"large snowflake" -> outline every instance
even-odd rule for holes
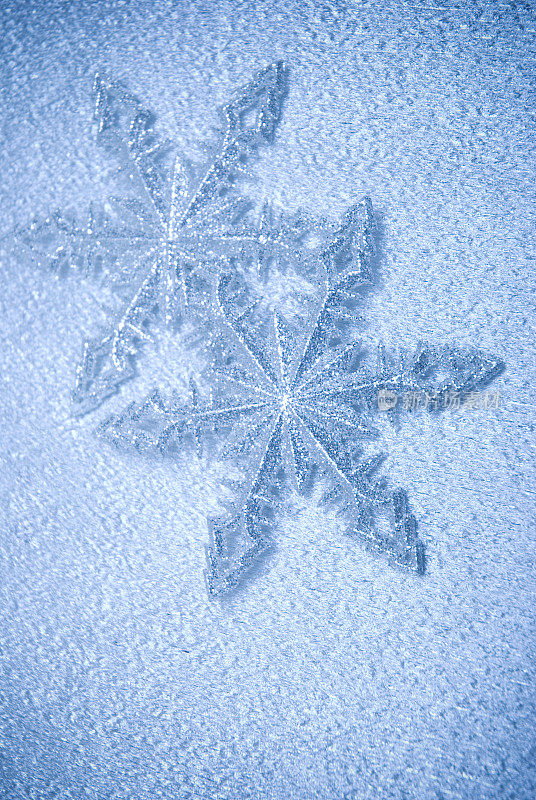
[[[176,157],[167,165],[171,146],[154,135],[149,113],[121,86],[96,78],[96,119],[99,137],[118,152],[138,193],[90,211],[86,225],[80,226],[73,217],[58,214],[33,225],[26,239],[34,251],[44,247],[55,269],[76,267],[118,287],[125,304],[102,335],[86,343],[74,394],[75,408],[80,414],[95,408],[133,374],[133,360],[156,318],[174,325],[187,314],[205,338],[208,366],[190,385],[190,397],[153,395],[108,418],[100,427],[101,434],[117,445],[128,445],[148,453],[176,456],[193,446],[199,452],[208,445],[239,468],[241,477],[223,516],[209,520],[211,542],[207,549],[206,584],[211,597],[231,591],[274,544],[274,529],[285,486],[306,493],[317,480],[325,500],[337,504],[348,523],[347,532],[400,567],[421,575],[425,570],[425,551],[404,489],[392,489],[379,469],[384,456],[374,447],[380,435],[373,423],[376,412],[395,414],[403,396],[426,398],[427,408],[446,407],[454,397],[459,403],[492,379],[502,368],[501,361],[475,350],[420,345],[411,356],[389,357],[380,346],[377,365],[371,366],[357,338],[363,302],[371,282],[374,253],[374,225],[371,201],[366,198],[348,210],[338,226],[321,223],[303,214],[275,214],[268,203],[255,215],[236,189],[247,162],[261,145],[272,142],[286,90],[286,68],[279,62],[264,69],[223,108],[224,127],[203,169],[194,171]]]
[[[222,454],[243,465],[244,479],[222,518],[210,520],[211,543],[207,550],[206,584],[210,596],[221,595],[235,588],[245,573],[273,546],[273,525],[285,483],[304,493],[317,475],[322,478],[325,499],[336,503],[348,520],[348,532],[373,550],[385,553],[394,564],[421,575],[425,569],[425,553],[403,489],[390,490],[386,478],[376,476],[383,454],[368,452],[368,444],[379,435],[371,420],[381,398],[390,403],[406,394],[425,395],[437,409],[451,397],[464,398],[494,377],[501,368],[501,362],[476,351],[420,346],[410,358],[393,363],[380,348],[378,370],[363,364],[361,346],[353,339],[361,301],[370,282],[370,264],[373,253],[373,218],[370,200],[366,199],[348,211],[327,242],[324,228],[317,232],[318,245],[311,245],[311,236],[292,246],[290,261],[310,280],[311,261],[316,268],[314,297],[309,296],[309,310],[296,310],[288,320],[276,309],[269,312],[265,297],[259,294],[254,263],[245,258],[230,259],[214,281],[210,341],[212,360],[206,383],[210,390],[204,399],[197,385],[192,385],[191,402],[163,398],[157,391],[140,404],[132,404],[121,414],[111,416],[101,427],[101,433],[117,445],[127,444],[147,452],[173,454],[192,444],[199,450],[205,440],[224,439]],[[271,265],[283,277],[289,271],[286,263]]]

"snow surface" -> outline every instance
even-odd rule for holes
[[[284,3],[58,2],[1,4],[2,185],[1,366],[1,728],[0,797],[11,800],[203,798],[309,800],[533,798],[536,793],[534,734],[534,382],[534,115],[535,13],[524,3]],[[261,66],[282,57],[291,67],[290,91],[275,143],[257,164],[259,191],[290,210],[300,207],[335,219],[363,194],[371,195],[379,225],[380,278],[367,304],[368,338],[411,348],[419,340],[477,346],[504,359],[499,409],[412,415],[398,430],[385,425],[388,473],[407,492],[429,555],[425,577],[403,576],[341,534],[341,522],[312,500],[301,499],[280,526],[274,558],[243,590],[228,600],[210,603],[203,587],[207,514],[218,511],[223,496],[218,466],[189,461],[155,463],[113,450],[93,435],[105,411],[76,420],[71,415],[70,394],[83,340],[106,317],[93,286],[72,276],[57,281],[8,248],[10,232],[37,214],[105,199],[115,176],[91,134],[91,84],[97,68],[121,80],[156,112],[158,124],[192,157],[216,120],[216,107]],[[170,336],[145,352],[138,379],[107,405],[107,414],[151,391],[183,381],[181,340]]]

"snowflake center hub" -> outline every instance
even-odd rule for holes
[[[290,391],[287,390],[287,391],[281,394],[280,397],[280,408],[284,413],[287,409],[290,403],[291,399],[291,395]]]

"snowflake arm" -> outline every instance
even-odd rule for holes
[[[344,398],[363,403],[371,410],[378,407],[378,402],[387,392],[395,410],[399,401],[414,398],[428,399],[430,409],[439,410],[447,407],[449,399],[457,398],[460,403],[471,393],[483,388],[502,372],[504,365],[502,360],[474,348],[464,349],[450,345],[436,346],[420,344],[411,356],[395,358],[379,345],[378,369],[374,372],[367,369],[361,370],[345,380],[333,379],[330,387]]]
[[[168,184],[162,162],[171,147],[170,142],[159,137],[153,127],[153,115],[120,83],[108,80],[97,73],[94,83],[95,106],[93,111],[98,142],[116,152],[129,178],[135,179],[142,188],[142,192],[160,223],[165,226],[168,203]]]
[[[273,513],[277,492],[280,487],[277,471],[281,463],[282,431],[283,422],[281,414],[276,412],[270,419],[265,431],[249,460],[250,473],[245,484],[246,488],[234,499],[227,516],[209,520],[210,544],[206,547],[207,564],[205,580],[209,597],[214,598],[225,594],[237,587],[245,575],[271,547],[271,530],[273,522]]]
[[[27,226],[21,228],[14,233],[13,242],[27,250],[41,269],[48,270],[58,278],[75,271],[81,277],[91,279],[102,285],[114,288],[132,280],[132,264],[145,252],[159,242],[145,214],[145,207],[134,199],[120,198],[110,198],[102,208],[96,203],[90,204],[87,214],[82,216],[73,211],[62,212],[58,210],[46,217],[36,218]]]

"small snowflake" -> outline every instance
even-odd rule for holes
[[[154,130],[152,116],[123,86],[97,76],[95,82],[95,124],[98,141],[118,156],[124,174],[133,190],[128,197],[110,198],[103,209],[93,203],[85,223],[79,223],[73,214],[57,212],[43,220],[36,220],[21,237],[40,261],[49,264],[57,273],[71,269],[109,281],[123,299],[121,308],[101,334],[85,343],[73,397],[75,413],[83,414],[94,409],[134,375],[134,359],[158,318],[173,327],[187,312],[193,282],[205,274],[215,255],[231,250],[256,251],[260,265],[280,246],[281,230],[274,231],[265,208],[256,220],[252,218],[250,203],[236,192],[238,180],[248,175],[248,163],[261,146],[272,143],[286,93],[287,69],[281,61],[264,68],[220,109],[223,123],[204,163],[195,168],[173,154],[173,143],[161,140]]]

